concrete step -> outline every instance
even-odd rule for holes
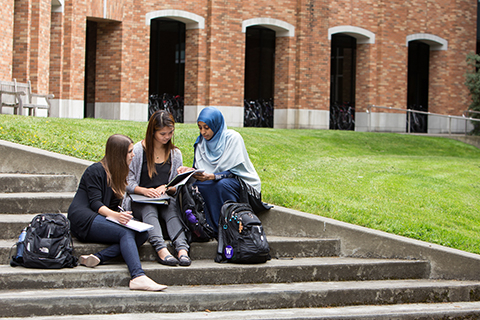
[[[102,314],[75,315],[63,316],[44,316],[32,317],[33,320],[101,320],[105,319],[112,320],[196,320],[200,319],[219,320],[243,320],[247,319],[252,320],[346,320],[386,320],[397,319],[410,320],[427,319],[431,320],[460,319],[478,319],[480,315],[480,301],[472,302],[432,303],[424,303],[389,305],[375,305],[319,308],[262,309],[256,310],[224,311],[210,311],[167,313],[160,312],[150,313]],[[2,318],[6,320],[24,320],[24,318]]]
[[[0,213],[17,214],[31,213],[62,212],[67,212],[76,192],[24,192],[22,193],[0,193]]]
[[[13,245],[12,239],[17,239],[21,231],[29,224],[36,214],[0,214],[0,239],[9,240]]]
[[[160,283],[168,285],[213,285],[259,283],[330,281],[356,281],[398,279],[422,279],[428,277],[429,267],[429,262],[408,260],[343,258],[330,258],[309,258],[273,259],[263,264],[253,264],[245,265],[222,263],[216,263],[212,260],[193,260],[190,267],[177,267],[165,266],[155,262],[142,262],[142,266],[148,276]],[[124,287],[128,286],[129,276],[127,266],[123,263],[113,263],[90,268],[79,266],[75,268],[53,269],[29,269],[21,267],[12,268],[6,265],[0,266],[0,289],[24,289],[28,290],[58,288],[100,288],[120,286]]]
[[[331,257],[339,255],[339,239],[333,239],[304,238],[267,236],[270,247],[270,253],[273,258],[296,257]],[[215,259],[218,243],[213,240],[212,241],[203,243],[195,242],[191,244],[190,253],[191,258],[195,260],[208,259]],[[24,226],[18,228],[17,238],[0,240],[0,264],[8,264],[16,249],[12,247],[18,239],[18,235]],[[92,243],[83,243],[74,239],[74,254],[78,256],[97,252],[107,247],[107,245]],[[156,254],[151,245],[147,242],[139,248],[139,253],[142,261],[156,261]],[[168,248],[173,254],[174,250],[168,240]]]
[[[163,292],[130,291],[126,286],[99,289],[95,288],[57,289],[40,291],[36,290],[0,290],[0,306],[2,317],[31,317],[35,316],[108,314],[167,313],[198,312],[209,315],[207,311],[261,310],[267,307],[271,309],[300,308],[319,308],[364,305],[381,305],[417,303],[451,303],[479,301],[480,283],[471,281],[425,280],[386,280],[382,281],[277,283],[193,286],[171,286]]]
[[[10,193],[33,192],[75,192],[77,187],[77,181],[74,175],[32,174],[4,173],[0,173],[0,193]]]

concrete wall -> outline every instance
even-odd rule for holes
[[[83,173],[88,166],[94,162],[79,159],[27,146],[17,144],[6,141],[0,140],[0,172],[5,173],[24,173],[71,174],[75,175],[78,184]]]
[[[341,253],[345,256],[371,258],[390,258],[424,260],[430,261],[431,267],[430,278],[476,280],[480,280],[480,255],[470,253],[404,237],[346,223],[332,219],[280,207],[275,207],[268,212],[261,213],[259,217],[262,221],[267,235],[287,236],[310,237],[341,239]]]

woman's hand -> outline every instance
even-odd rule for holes
[[[177,170],[178,175],[179,174],[189,171],[196,170],[193,168],[184,166],[180,166]]]
[[[215,179],[215,175],[211,173],[201,172],[193,175],[194,178],[200,181],[214,180]]]
[[[127,224],[132,218],[132,212],[130,211],[117,212],[112,210],[106,206],[103,206],[99,208],[98,213],[106,217],[109,217],[116,220],[122,224]]]
[[[143,195],[152,198],[156,198],[162,196],[166,191],[166,185],[162,185],[156,188],[143,188]]]
[[[120,222],[120,223],[124,225],[126,224],[133,218],[132,213],[131,211],[125,211],[123,212],[117,212],[117,216],[116,220]]]

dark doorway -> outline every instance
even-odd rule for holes
[[[420,41],[409,42],[408,51],[408,74],[407,97],[407,105],[408,109],[417,110],[428,112],[428,102],[429,72],[429,64],[430,46]],[[427,119],[428,121],[427,115],[416,113],[408,113],[407,122],[407,131],[414,132],[426,133],[428,128]]]
[[[183,106],[185,71],[185,23],[167,19],[154,19],[151,23],[150,58],[149,87],[149,107],[152,107],[152,101],[157,104],[159,108],[168,109],[174,116],[176,122],[183,122]]]
[[[244,126],[273,127],[273,114],[274,106],[273,102],[274,92],[274,76],[275,46],[276,34],[273,30],[262,27],[248,27],[246,33],[245,75],[244,90],[244,101],[245,113]]]
[[[96,71],[96,62],[97,40],[97,22],[87,20],[86,31],[86,55],[85,62],[84,105],[84,118],[95,118],[95,97],[96,89],[95,91]]]
[[[355,94],[356,56],[356,38],[340,34],[332,36],[331,47],[331,77],[330,100],[330,129],[354,130]]]

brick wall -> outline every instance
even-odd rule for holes
[[[50,45],[51,15],[51,0],[32,0],[32,23],[30,32],[31,34],[31,43],[29,55],[30,63],[30,68],[29,77],[34,92],[47,92],[49,84]]]
[[[51,17],[50,44],[50,55],[49,59],[50,63],[49,78],[49,93],[54,94],[57,99],[61,99],[63,97],[62,93],[63,71],[64,41],[64,17],[63,13],[59,12],[54,12]]]
[[[83,1],[73,0],[64,3],[64,28],[62,41],[63,49],[62,72],[62,99],[71,100],[84,100],[84,85],[85,63],[86,6]]]
[[[205,29],[186,29],[185,105],[243,106],[245,35],[242,31],[242,21],[254,18],[272,18],[295,26],[295,37],[277,37],[275,53],[275,106],[280,109],[328,110],[330,93],[330,42],[327,37],[329,28],[340,26],[352,26],[365,29],[375,34],[375,44],[357,44],[356,87],[356,112],[363,112],[368,104],[405,107],[407,96],[408,47],[406,43],[407,36],[422,33],[434,35],[448,41],[448,50],[430,51],[430,68],[429,107],[432,112],[459,114],[468,107],[470,99],[464,83],[466,68],[465,57],[468,51],[475,51],[476,35],[476,0],[437,1],[429,0],[399,0],[385,1],[363,0],[275,0],[232,1],[222,0],[157,1],[107,0],[105,9],[103,1],[87,0],[64,1],[63,12],[50,13],[49,0],[8,0],[0,10],[7,17],[15,7],[14,20],[3,19],[0,23],[6,31],[2,34],[0,44],[5,49],[0,62],[0,76],[7,78],[11,75],[22,80],[31,80],[39,89],[44,88],[62,100],[84,101],[86,19],[93,19],[98,22],[97,65],[95,94],[96,102],[146,104],[148,100],[150,26],[145,23],[145,14],[159,10],[183,10],[205,18]]]
[[[30,40],[31,36],[30,32],[32,23],[31,4],[31,0],[15,0],[14,30],[13,47],[13,78],[17,78],[17,81],[24,82],[29,79],[30,60],[29,57],[31,42]]]
[[[1,54],[0,65],[0,80],[7,81],[12,81],[12,70],[13,48],[13,32],[14,20],[13,22],[14,14],[14,0],[7,0],[2,2],[2,6],[0,6],[0,15],[3,19],[0,19],[0,30],[3,30],[0,34],[0,50]]]
[[[296,50],[296,65],[297,83],[295,91],[297,96],[296,100],[296,104],[300,109],[321,110],[328,110],[329,106],[328,102],[330,94],[330,45],[328,39],[328,16],[329,6],[335,3],[324,0],[302,0],[298,1],[297,14],[297,21],[292,21],[296,28],[297,45]]]

